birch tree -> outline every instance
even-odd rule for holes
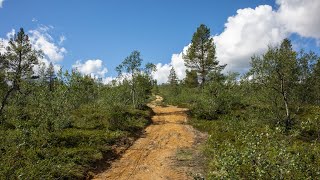
[[[134,108],[136,108],[137,103],[136,100],[136,78],[138,73],[140,73],[141,67],[142,59],[140,56],[140,52],[138,51],[133,51],[129,56],[125,58],[125,60],[115,69],[118,71],[119,75],[123,74],[123,72],[124,72],[128,73],[131,77],[130,83],[131,91],[132,103]]]
[[[290,40],[284,39],[280,46],[273,47],[269,47],[268,51],[260,57],[256,56],[252,58],[252,67],[251,71],[254,82],[259,84],[263,90],[268,92],[266,97],[262,97],[268,100],[267,102],[271,102],[270,107],[276,107],[276,112],[277,118],[280,122],[278,123],[284,122],[286,129],[289,129],[292,124],[292,118],[293,112],[296,108],[297,104],[295,104],[296,101],[295,92],[298,82],[298,73],[297,54],[292,48]]]

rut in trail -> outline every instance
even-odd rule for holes
[[[191,148],[195,140],[195,132],[191,126],[186,124],[187,119],[186,110],[188,109],[179,108],[172,106],[165,107],[157,106],[156,103],[163,100],[160,96],[156,96],[156,100],[148,105],[152,108],[156,115],[152,118],[153,124],[147,127],[145,131],[145,135],[136,141],[123,155],[120,159],[112,163],[111,168],[93,178],[96,179],[125,180],[145,180],[170,179],[174,180],[183,179],[193,179],[187,173],[185,169],[181,168],[175,164],[175,158],[177,150],[183,148]]]

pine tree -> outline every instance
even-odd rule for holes
[[[209,72],[213,70],[218,70],[222,71],[225,66],[218,65],[219,63],[216,58],[216,51],[215,46],[213,40],[210,36],[210,29],[202,23],[197,29],[197,30],[193,35],[192,39],[191,44],[187,51],[183,56],[183,58],[185,62],[186,67],[196,71],[200,76],[201,83],[202,87],[205,84],[206,78]]]
[[[194,70],[188,71],[190,70],[186,70],[186,76],[184,80],[184,84],[188,87],[193,88],[198,86],[199,85],[198,78],[196,71]]]
[[[6,92],[1,102],[0,112],[0,116],[1,116],[10,96],[16,91],[19,91],[21,82],[24,79],[31,76],[33,73],[33,66],[38,64],[38,60],[41,56],[41,53],[33,49],[28,36],[21,27],[19,32],[15,35],[13,39],[10,39],[9,44],[6,48],[6,51],[2,58],[5,65],[4,71],[7,73],[6,78],[11,85]]]
[[[7,88],[7,83],[5,81],[5,71],[6,67],[5,58],[3,54],[2,55],[0,51],[0,95],[1,97]]]
[[[178,84],[178,80],[174,67],[172,67],[170,71],[170,73],[168,77],[168,83],[173,86],[176,86]]]
[[[50,92],[54,91],[54,82],[56,78],[55,72],[54,71],[54,67],[52,63],[52,61],[49,65],[49,66],[46,73],[46,79],[47,77],[49,91],[52,91]]]

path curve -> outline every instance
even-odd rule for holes
[[[189,179],[193,179],[187,173],[185,169],[181,168],[175,164],[175,156],[178,149],[185,148],[190,148],[193,146],[196,136],[192,127],[186,124],[187,120],[186,109],[173,106],[162,107],[157,105],[158,103],[162,101],[162,97],[156,95],[156,100],[147,105],[152,108],[155,114],[152,119],[153,123],[145,129],[145,133],[143,137],[139,138],[123,155],[120,159],[112,163],[111,168],[95,176],[94,179],[126,180],[161,180],[166,179],[170,180]]]

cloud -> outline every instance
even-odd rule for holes
[[[221,64],[228,64],[224,72],[230,71],[243,72],[248,69],[251,56],[255,54],[261,54],[267,49],[267,45],[279,43],[283,38],[287,37],[288,34],[278,21],[276,19],[276,12],[273,11],[271,6],[265,5],[261,5],[254,9],[248,8],[238,10],[236,15],[229,17],[225,25],[224,31],[220,34],[213,36],[216,47],[216,55]],[[184,66],[184,62],[182,58],[182,53],[178,54],[173,54],[169,64],[158,64],[157,67],[160,71],[153,77],[158,80],[158,82],[162,83],[167,81],[167,77],[172,66],[176,69],[177,75],[181,81],[185,76],[186,67]],[[185,46],[183,52],[186,52],[187,46]]]
[[[158,84],[166,83],[168,81],[168,77],[170,70],[172,66],[169,64],[165,64],[159,63],[156,65],[157,71],[152,74],[153,78],[156,79]]]
[[[67,52],[65,48],[60,46],[60,44],[55,43],[54,38],[50,35],[50,31],[54,28],[52,27],[45,26],[41,26],[36,29],[28,31],[29,33],[29,38],[31,43],[36,50],[41,50],[44,54],[44,58],[43,56],[40,60],[39,58],[40,64],[33,67],[36,74],[39,72],[41,65],[48,67],[50,63],[53,63],[55,71],[57,72],[61,67],[62,66],[57,63],[62,61],[64,57],[64,56]],[[17,30],[13,29],[11,31],[6,34],[6,38],[0,38],[0,53],[4,53],[6,51],[4,47],[6,47],[9,45],[8,43],[11,38],[14,38],[15,33],[16,35],[16,31]]]
[[[277,17],[280,21],[285,27],[287,31],[300,34],[300,36],[305,37],[320,39],[320,22],[319,18],[320,0],[277,0],[276,2],[279,6],[277,13]]]
[[[250,57],[255,54],[258,55],[263,53],[267,50],[267,46],[279,44],[283,39],[288,37],[292,34],[295,33],[303,37],[314,38],[318,42],[320,38],[320,22],[318,18],[318,11],[320,8],[320,1],[316,0],[277,0],[276,2],[279,6],[278,10],[273,10],[271,6],[267,5],[261,5],[253,9],[251,8],[239,9],[236,15],[228,18],[224,31],[220,34],[213,37],[217,48],[217,59],[223,64],[227,64],[225,71],[234,71],[242,73],[248,70],[250,61]]]
[[[3,6],[3,4],[4,0],[0,0],[0,8],[4,7]]]
[[[64,56],[67,52],[67,51],[64,47],[60,47],[56,44],[55,44],[54,40],[50,34],[49,33],[50,30],[54,28],[52,27],[42,26],[34,30],[31,30],[29,31],[30,35],[30,40],[32,44],[33,44],[35,49],[43,51],[43,52],[48,60],[52,62],[58,62],[62,60],[63,60]]]
[[[14,37],[15,33],[15,29],[12,29],[11,31],[6,34],[6,37],[8,38],[0,38],[0,53],[4,53],[6,52],[5,47],[7,47],[9,44],[9,40]]]
[[[186,74],[185,72],[187,68],[186,68],[184,64],[184,60],[182,58],[182,51],[181,53],[175,54],[172,55],[171,61],[169,64],[165,64],[159,63],[156,65],[157,69],[157,71],[152,74],[153,78],[157,80],[158,84],[166,83],[168,81],[168,77],[171,69],[172,67],[174,68],[176,73],[179,80],[183,80],[184,79]],[[183,51],[185,54],[188,47],[189,46],[184,47]]]
[[[4,52],[6,51],[5,48],[8,44],[8,40],[0,38],[0,54],[6,53]]]
[[[248,8],[238,10],[236,15],[228,18],[224,31],[220,34],[213,37],[214,41],[216,45],[216,55],[221,64],[227,64],[225,71],[233,71],[242,72],[246,71],[249,67],[250,57],[255,54],[260,54],[266,51],[268,45],[273,45],[278,43],[289,34],[277,19],[277,13],[273,11],[271,6],[265,5],[261,5],[254,9]]]
[[[11,31],[6,34],[7,39],[10,40],[8,39],[14,38],[14,36],[16,33],[15,29],[12,29]]]
[[[102,79],[102,83],[105,84],[111,84],[113,81],[117,79],[118,78],[110,77],[106,77]]]
[[[104,78],[106,73],[108,72],[107,68],[103,66],[103,61],[99,59],[95,59],[97,60],[88,60],[83,63],[81,61],[77,61],[72,67],[81,73],[87,75],[89,75],[94,78]]]
[[[28,32],[29,34],[29,38],[31,43],[36,50],[41,50],[45,56],[40,59],[40,63],[46,67],[48,67],[50,63],[52,63],[54,67],[55,72],[57,72],[63,67],[59,64],[62,60],[63,62],[64,57],[67,52],[67,50],[63,47],[62,47],[60,43],[55,40],[52,36],[52,30],[55,28],[52,26],[48,26],[42,25],[37,28],[33,30],[29,30]],[[41,65],[36,65],[34,68],[35,72],[37,73],[40,68]]]
[[[221,64],[227,64],[225,72],[231,71],[243,73],[249,70],[251,58],[254,54],[258,55],[264,53],[267,49],[268,45],[275,45],[280,43],[283,39],[288,37],[294,33],[302,37],[313,38],[319,47],[320,41],[320,22],[318,12],[320,8],[320,0],[277,0],[276,2],[279,7],[275,11],[270,5],[261,5],[254,8],[246,8],[237,10],[236,14],[228,18],[222,33],[212,36],[216,45],[216,55]],[[154,78],[158,80],[159,84],[167,81],[167,77],[172,66],[175,68],[179,79],[182,79],[186,76],[184,72],[186,68],[183,63],[182,54],[172,54],[171,62],[167,64],[157,64],[158,72],[154,74]],[[187,46],[185,46],[183,51],[185,51]]]

